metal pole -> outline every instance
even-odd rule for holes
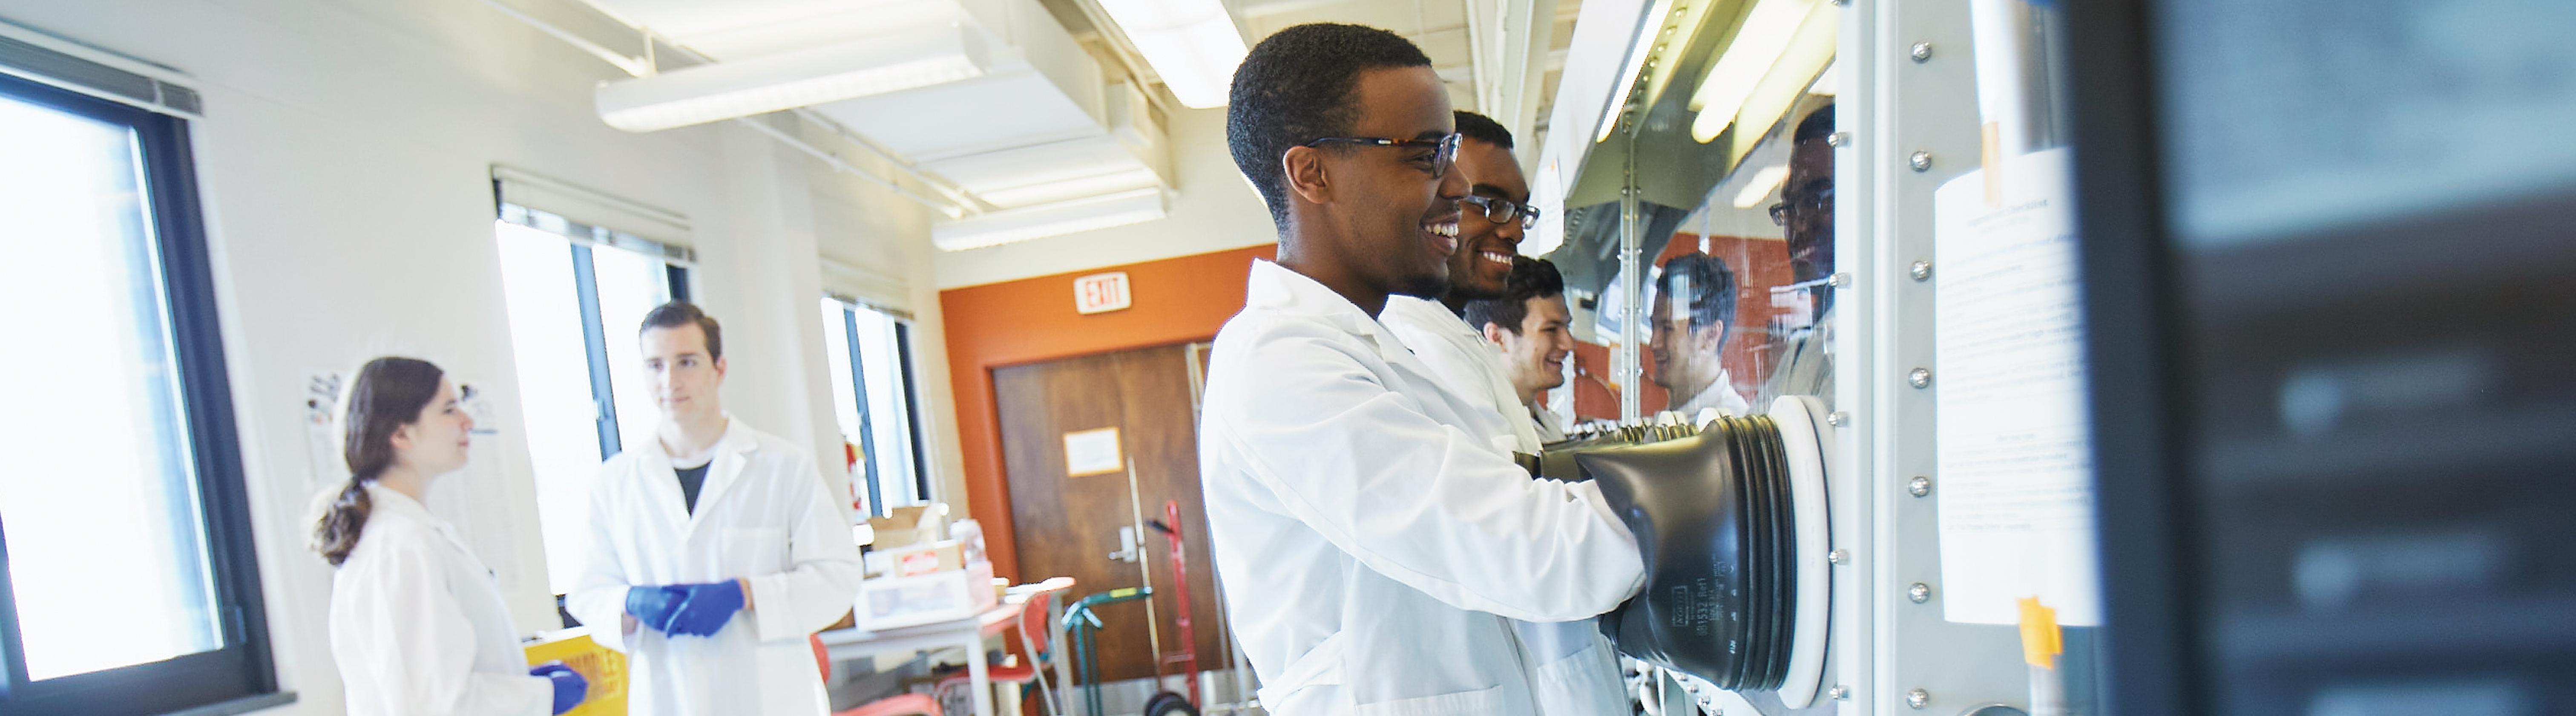
[[[1625,140],[1627,144],[1623,165],[1623,184],[1620,202],[1621,222],[1619,275],[1624,277],[1622,309],[1628,314],[1620,318],[1620,349],[1615,358],[1614,374],[1620,381],[1621,416],[1623,423],[1638,420],[1642,415],[1642,361],[1640,352],[1645,335],[1642,324],[1652,315],[1644,304],[1644,263],[1641,253],[1643,227],[1639,225],[1640,216],[1635,155],[1635,135],[1633,131]]]

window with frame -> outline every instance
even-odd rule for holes
[[[0,713],[160,714],[221,704],[244,709],[293,701],[278,691],[271,656],[207,246],[195,189],[187,120],[144,102],[64,89],[72,82],[37,82],[0,70],[0,236],[10,237],[11,260],[0,263],[0,301],[33,309],[14,313],[18,334],[39,339],[8,353],[9,373],[24,378],[11,389],[9,434],[16,445],[45,447],[12,451],[11,478],[0,480],[0,688]],[[121,72],[63,55],[52,59],[108,72]]]
[[[920,456],[924,454],[924,434],[918,413],[911,346],[911,320],[903,313],[836,297],[824,297],[819,304],[832,383],[836,421],[856,460],[849,468],[854,489],[865,502],[863,514],[886,516],[892,508],[925,504],[934,500],[930,470]]]
[[[567,594],[582,567],[589,531],[589,491],[601,462],[629,447],[653,441],[659,413],[649,382],[643,378],[637,329],[646,313],[665,302],[688,299],[691,251],[605,228],[583,224],[554,213],[504,202],[496,228],[525,433],[531,457],[551,592]]]

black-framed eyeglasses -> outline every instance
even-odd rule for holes
[[[1812,214],[1830,211],[1833,205],[1834,189],[1829,186],[1810,194],[1793,197],[1784,196],[1784,201],[1771,204],[1768,208],[1770,218],[1777,226],[1786,226],[1790,215],[1793,210],[1803,213]]]
[[[1473,195],[1469,195],[1460,198],[1461,205],[1471,205],[1480,210],[1488,221],[1497,224],[1512,222],[1516,217],[1524,230],[1534,230],[1541,215],[1540,210],[1534,207],[1504,199]]]
[[[1432,154],[1427,158],[1430,164],[1429,169],[1433,177],[1444,177],[1453,164],[1462,135],[1453,133],[1438,139],[1428,140],[1403,140],[1373,137],[1326,137],[1315,139],[1300,146],[1313,147],[1321,144],[1335,142],[1372,146],[1431,150]]]

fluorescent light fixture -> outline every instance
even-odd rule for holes
[[[1249,50],[1220,0],[1097,0],[1099,4],[1183,106],[1198,109],[1226,106],[1232,75]]]
[[[639,78],[600,83],[595,96],[598,111],[605,123],[625,131],[648,132],[910,89],[983,76],[990,67],[989,54],[975,31],[955,25],[934,31],[901,33],[733,61],[715,62]]]
[[[1596,143],[1606,140],[1614,130],[1646,60],[1654,51],[1662,36],[1663,29],[1668,20],[1673,0],[1656,0],[1649,8],[1634,43],[1631,48],[1617,84],[1613,86],[1609,101],[1596,132]]]
[[[1742,158],[1759,144],[1768,128],[1775,126],[1795,105],[1813,81],[1835,59],[1840,12],[1830,4],[1818,3],[1817,9],[1799,29],[1790,46],[1755,88],[1733,120],[1737,125],[1766,130],[1733,133],[1731,157]]]
[[[1690,98],[1688,109],[1700,113],[1701,122],[1695,122],[1694,134],[1697,139],[1699,125],[1713,115],[1732,119],[1760,80],[1788,46],[1800,23],[1816,0],[1759,0]],[[1709,138],[1698,138],[1703,143]]]
[[[1056,178],[1023,185],[986,189],[969,186],[968,190],[978,198],[997,207],[1009,208],[1063,201],[1159,185],[1161,178],[1149,168],[1135,167],[1129,169],[1069,178]]]
[[[1140,223],[1164,218],[1168,213],[1168,197],[1161,188],[1147,188],[1065,202],[990,212],[962,220],[933,224],[932,240],[935,247],[944,251],[959,251]]]
[[[1783,184],[1788,174],[1788,167],[1784,164],[1764,167],[1751,176],[1747,184],[1734,200],[1733,206],[1740,209],[1749,209],[1761,204],[1777,189]]]
[[[1697,142],[1709,143],[1737,121],[1776,107],[1783,111],[1833,59],[1838,32],[1839,11],[1830,4],[1811,0],[1761,0],[1734,43],[1727,48],[1693,96],[1691,108],[1698,112],[1692,123],[1692,136]]]

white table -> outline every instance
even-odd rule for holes
[[[836,663],[860,658],[960,648],[965,649],[974,716],[996,716],[984,645],[985,639],[1017,626],[1030,591],[1063,589],[1071,586],[1071,579],[1059,577],[1036,584],[1015,587],[994,607],[972,618],[877,631],[854,628],[821,632],[817,636],[824,645],[829,659]],[[1051,643],[1061,643],[1061,599],[1050,603],[1049,624]],[[1065,660],[1058,658],[1055,665],[1059,684],[1067,683]]]

